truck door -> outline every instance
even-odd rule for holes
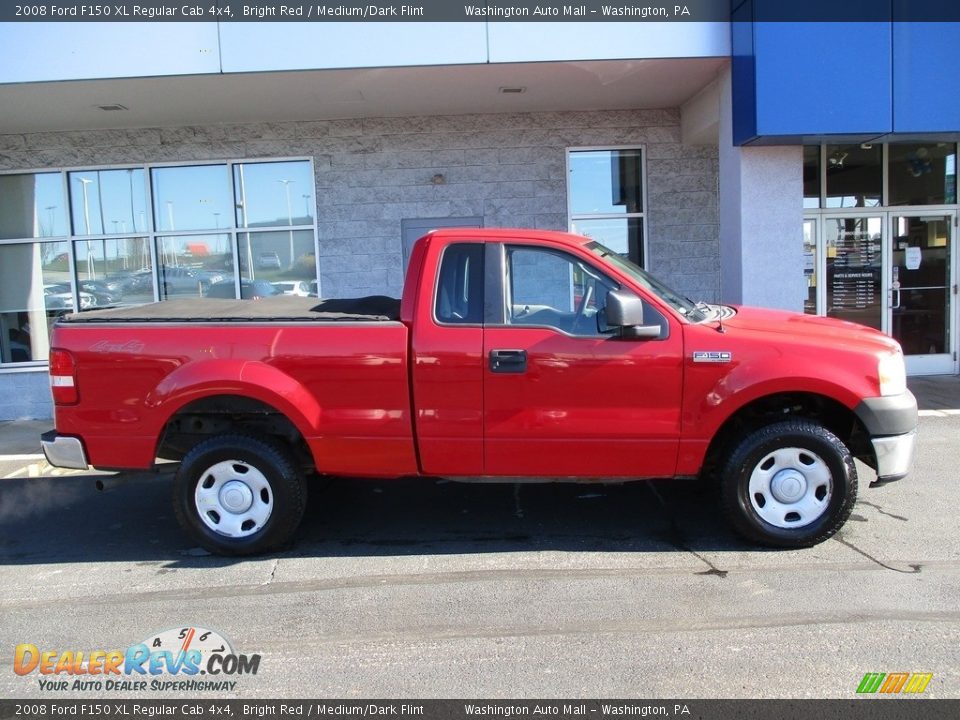
[[[679,439],[682,380],[682,333],[679,324],[645,302],[645,324],[662,324],[658,339],[622,339],[606,330],[603,322],[606,293],[619,285],[594,264],[565,251],[537,245],[507,244],[500,247],[502,309],[497,322],[487,322],[483,334],[484,474],[498,476],[641,477],[671,476],[675,472]],[[488,267],[488,275],[498,268]]]
[[[421,278],[408,278],[408,283],[416,282],[423,296],[418,297],[412,342],[413,401],[417,443],[421,468],[424,473],[436,475],[483,475],[483,340],[485,264],[485,247],[482,242],[453,242],[444,248],[439,258],[433,252],[426,252]]]

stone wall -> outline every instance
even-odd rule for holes
[[[717,196],[718,161],[716,147],[685,146],[680,143],[679,111],[673,109],[354,119],[329,121],[0,135],[0,169],[47,169],[129,163],[304,156],[315,159],[319,228],[319,250],[323,295],[330,297],[378,293],[399,294],[402,283],[401,219],[480,216],[488,227],[508,226],[567,229],[565,148],[640,144],[646,146],[648,267],[683,293],[696,299],[717,300],[719,294]]]

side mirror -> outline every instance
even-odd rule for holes
[[[605,313],[607,325],[611,327],[619,328],[621,337],[640,339],[654,339],[659,337],[661,330],[659,325],[644,325],[643,301],[631,293],[618,290],[612,290],[607,294]]]

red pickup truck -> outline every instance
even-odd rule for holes
[[[86,312],[60,319],[53,332],[49,365],[57,428],[41,439],[49,463],[65,468],[150,469],[160,459],[180,461],[173,488],[177,517],[191,537],[213,552],[241,555],[275,548],[291,540],[303,515],[309,476],[324,475],[381,478],[412,476],[469,479],[592,481],[701,476],[718,479],[722,507],[737,531],[752,541],[780,547],[806,547],[831,537],[849,517],[857,492],[856,457],[877,471],[877,484],[903,478],[913,464],[917,403],[906,387],[903,357],[897,342],[864,326],[788,312],[692,303],[627,260],[588,238],[548,231],[457,229],[434,231],[416,242],[401,301],[383,297],[326,301],[288,296],[250,300],[176,300],[138,307]]]

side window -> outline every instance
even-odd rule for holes
[[[570,334],[581,335],[596,335],[602,333],[603,315],[607,293],[618,286],[589,265],[568,254],[543,248],[515,246],[508,248],[507,319],[507,324],[549,326]]]
[[[437,285],[435,304],[435,317],[440,323],[461,324],[479,324],[483,323],[484,245],[479,243],[453,243],[444,250]]]

